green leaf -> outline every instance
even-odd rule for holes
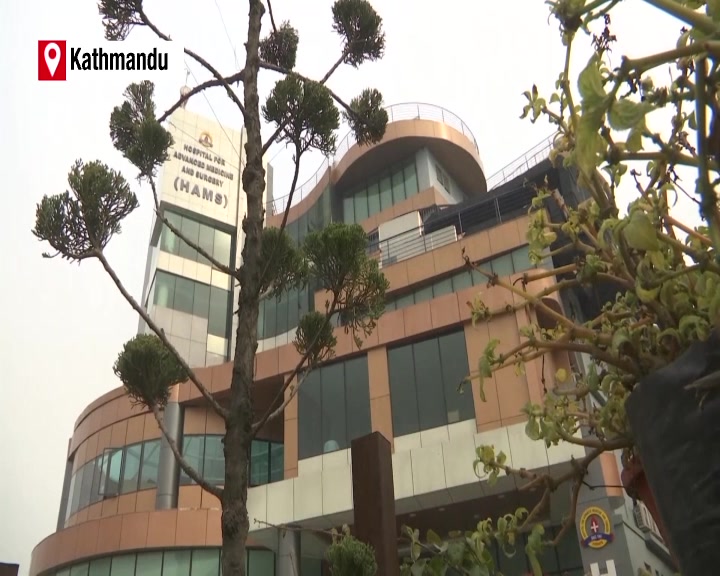
[[[426,566],[428,562],[428,559],[424,558],[418,560],[413,564],[411,568],[411,572],[412,576],[423,576]]]
[[[630,216],[629,220],[623,230],[625,239],[630,247],[637,250],[649,251],[659,250],[660,247],[655,228],[647,214],[639,210],[634,210]]]
[[[612,105],[609,111],[608,118],[610,126],[616,130],[625,130],[633,128],[639,124],[644,118],[646,114],[652,110],[652,106],[645,102],[638,103],[626,98],[615,101]]]
[[[449,543],[447,554],[449,561],[452,566],[458,566],[462,564],[465,548],[465,543],[461,541],[454,541]]]
[[[593,55],[590,59],[585,69],[579,74],[578,83],[578,88],[583,101],[583,107],[590,107],[600,103],[605,98],[606,94],[603,85],[603,79],[600,70],[600,61],[597,55]]]
[[[442,546],[443,542],[439,535],[434,531],[431,528],[427,533],[427,541],[431,544],[435,546],[440,547]]]
[[[525,431],[526,435],[532,440],[535,441],[540,439],[540,427],[537,418],[530,418],[526,424]]]
[[[612,338],[611,346],[612,350],[619,354],[622,348],[626,344],[631,344],[631,339],[627,329],[626,328],[622,328],[615,331]]]
[[[631,128],[625,143],[628,152],[632,153],[639,152],[643,147],[642,139],[645,128],[645,124],[644,119],[641,123]]]
[[[563,368],[561,368],[556,371],[555,378],[559,383],[564,383],[567,381],[568,375],[567,370]]]
[[[577,139],[577,143],[575,151],[576,159],[579,168],[584,171],[589,172],[595,169],[601,162],[603,154],[606,148],[606,142],[599,133],[602,123],[603,111],[599,108],[583,112],[578,123]]]

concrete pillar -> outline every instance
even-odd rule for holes
[[[179,466],[168,441],[163,435],[161,439],[156,496],[156,510],[175,508],[177,503]],[[166,404],[163,417],[165,426],[169,434],[175,442],[181,448],[183,422],[181,405],[177,402],[177,390]]]
[[[277,568],[276,572],[277,576],[300,576],[301,558],[301,532],[294,526],[288,526],[292,529],[283,530],[279,530],[278,540]]]

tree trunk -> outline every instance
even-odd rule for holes
[[[257,78],[259,67],[259,44],[262,18],[265,8],[260,0],[250,0],[244,87],[245,127],[247,132],[246,153],[246,165],[241,177],[247,203],[247,213],[242,224],[245,237],[242,253],[242,265],[239,272],[240,288],[238,303],[238,324],[231,385],[230,414],[227,420],[224,449],[226,467],[222,522],[222,567],[224,576],[245,576],[246,542],[249,530],[247,503],[250,446],[252,438],[253,411],[251,389],[254,376],[254,364],[257,345],[257,322],[259,307],[261,237],[264,217],[263,196],[265,185],[265,173],[262,162],[262,142]]]

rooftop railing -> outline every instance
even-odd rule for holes
[[[551,135],[520,156],[492,175],[487,180],[487,189],[491,190],[509,181],[532,168],[544,160],[548,158],[552,147],[554,135]]]
[[[401,103],[385,107],[388,114],[388,123],[417,119],[441,122],[456,129],[471,140],[476,150],[478,150],[477,141],[468,126],[455,114],[439,106],[423,103]],[[335,154],[331,157],[326,157],[313,175],[307,181],[296,187],[292,200],[293,205],[307,197],[320,181],[326,172],[331,166],[335,166],[356,143],[354,133],[350,131],[337,144]],[[286,209],[289,198],[289,194],[270,200],[266,206],[266,210],[269,215],[282,213]]]

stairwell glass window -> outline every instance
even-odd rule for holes
[[[351,440],[371,432],[369,386],[367,356],[363,356],[315,369],[307,375],[298,393],[299,458],[304,459],[339,450],[349,448]]]
[[[400,436],[472,419],[475,415],[472,395],[459,393],[458,387],[469,372],[467,353],[464,331],[460,331],[393,348],[388,351],[388,363],[394,436]]]
[[[183,237],[200,247],[217,261],[225,265],[231,265],[231,256],[232,238],[230,233],[215,228],[208,224],[200,222],[192,218],[170,211],[165,211],[164,215],[168,222],[181,233]],[[164,222],[160,240],[160,247],[161,251],[205,264],[211,264],[208,260],[174,233]]]

